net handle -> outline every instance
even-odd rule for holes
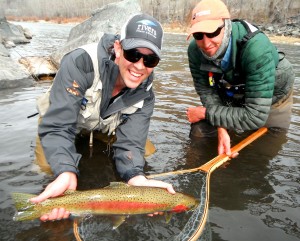
[[[147,178],[151,178],[162,177],[162,176],[179,174],[189,173],[198,171],[211,172],[220,166],[231,158],[225,154],[221,154],[199,167],[190,169],[180,170],[162,173],[158,174],[154,174],[147,176]],[[248,145],[261,136],[266,133],[268,129],[266,127],[262,127],[247,137],[239,143],[233,147],[231,148],[231,152],[234,153],[239,151]]]

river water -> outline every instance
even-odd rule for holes
[[[211,178],[209,216],[205,235],[202,240],[227,241],[267,241],[291,241],[300,240],[300,180],[299,176],[300,158],[300,93],[299,89],[300,71],[300,47],[296,45],[284,45],[276,44],[286,55],[293,64],[296,74],[292,120],[290,127],[286,132],[269,132],[241,151],[239,156],[228,165],[215,170]],[[42,172],[34,161],[35,138],[37,131],[37,117],[26,118],[35,112],[35,98],[46,91],[48,83],[26,88],[0,90],[0,147],[0,240],[57,240],[75,240],[72,219],[42,223],[38,220],[23,222],[13,222],[15,210],[11,196],[12,192],[40,193],[52,179],[51,175]],[[185,35],[175,34],[166,34],[164,40],[163,59],[157,68],[154,86],[156,94],[156,105],[150,128],[149,137],[157,148],[156,153],[147,158],[146,174],[151,174],[197,167],[217,156],[216,140],[189,140],[189,125],[185,116],[186,107],[199,104],[199,99],[194,90],[187,62],[186,50],[188,45]],[[164,222],[164,217],[131,216],[116,230],[111,230],[110,221],[108,217],[97,220],[90,219],[83,221],[79,230],[83,233],[93,233],[94,237],[89,240],[165,240],[177,231],[180,221],[185,219],[185,214],[175,214],[169,223]],[[78,144],[78,151],[84,155],[81,164],[81,174],[78,189],[86,189],[103,187],[111,181],[117,180],[106,146],[96,142],[92,156],[90,159],[86,139]],[[19,23],[33,32],[34,36],[30,44],[22,45],[10,51],[14,58],[28,56],[45,56],[64,44],[72,25],[61,25],[46,23]],[[176,190],[183,190],[191,195],[198,193],[197,175],[188,174],[180,181],[173,180]],[[234,145],[244,137],[236,135],[233,139]],[[190,188],[185,187],[187,182]]]

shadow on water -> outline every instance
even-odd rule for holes
[[[203,240],[223,241],[227,240],[260,241],[270,240],[277,241],[290,241],[300,239],[299,183],[300,117],[300,95],[299,91],[300,69],[300,46],[278,45],[286,54],[294,66],[296,73],[296,81],[294,91],[294,104],[291,127],[285,132],[269,132],[241,151],[238,157],[230,161],[226,167],[220,167],[211,175],[209,219]],[[23,222],[13,222],[15,210],[10,194],[12,192],[40,193],[53,177],[41,172],[34,162],[34,151],[38,117],[26,118],[35,112],[35,98],[47,89],[41,85],[35,87],[0,91],[0,147],[0,240],[11,241],[56,240],[54,241],[75,240],[72,219],[60,221],[42,223],[38,220]],[[156,71],[154,87],[156,94],[156,104],[150,128],[149,137],[156,146],[157,152],[147,158],[146,173],[151,174],[198,167],[217,156],[217,140],[189,140],[189,125],[185,116],[185,111],[188,106],[193,106],[199,104],[199,99],[194,90],[188,67],[186,53],[187,43],[184,35],[166,34],[164,42],[164,56]],[[88,238],[97,236],[97,240],[166,240],[180,232],[190,213],[174,214],[172,218],[167,224],[164,216],[150,217],[144,215],[130,216],[117,230],[111,230],[113,221],[111,217],[87,217],[79,222],[79,232]],[[77,186],[82,190],[106,186],[110,182],[119,180],[107,149],[107,145],[99,142],[95,142],[92,158],[89,154],[88,141],[82,138],[77,144],[78,150],[83,156],[80,166],[81,175]],[[200,195],[201,179],[196,173],[179,176],[174,176],[167,179],[174,185],[175,189],[197,197]],[[28,28],[36,28],[40,31],[49,31],[46,36],[54,36],[60,25],[43,28],[43,23],[26,23]],[[34,46],[26,45],[33,56],[35,51],[40,55],[41,49],[35,50],[35,46],[44,46],[39,42],[39,35],[36,34]],[[232,141],[235,145],[244,138],[247,133],[234,136]],[[53,45],[58,46],[64,32],[67,39],[68,31],[59,29],[59,39]],[[26,52],[25,46],[22,46],[22,54]]]

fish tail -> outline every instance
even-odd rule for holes
[[[18,221],[31,220],[39,217],[40,215],[40,213],[35,208],[36,205],[30,202],[29,199],[35,196],[36,195],[21,193],[12,193],[12,197],[15,203],[15,204],[17,211],[13,219],[16,221]]]
[[[27,221],[36,219],[40,217],[40,213],[37,211],[21,211],[23,212],[18,212],[14,215],[13,220],[16,221]]]
[[[30,199],[35,196],[35,195],[23,193],[11,193],[12,197],[15,203],[16,208],[18,211],[31,210],[32,210],[34,206],[35,205],[28,200]]]

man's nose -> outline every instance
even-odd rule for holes
[[[136,66],[136,68],[140,69],[144,69],[145,67],[143,60],[143,56],[141,59],[140,57],[140,60],[133,64]]]

